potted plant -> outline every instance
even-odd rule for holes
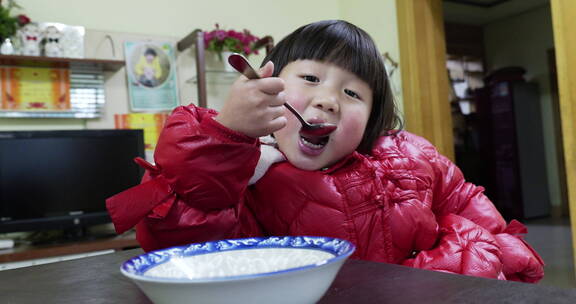
[[[22,8],[13,0],[8,0],[6,4],[1,0],[0,1],[0,40],[1,44],[0,49],[0,53],[5,54],[12,54],[14,51],[12,44],[11,39],[16,33],[19,28],[31,22],[30,20],[26,15],[22,14],[16,15],[12,15],[12,10]]]
[[[252,54],[258,54],[258,50],[254,47],[259,38],[251,33],[249,30],[245,29],[241,32],[233,30],[222,30],[217,22],[213,30],[204,32],[204,41],[206,50],[215,55],[220,64],[224,63],[226,58],[232,53],[239,53],[248,56]],[[234,69],[225,63],[224,68],[230,70]],[[210,58],[207,58],[207,63],[211,62]]]

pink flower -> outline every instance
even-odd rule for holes
[[[222,30],[217,22],[215,25],[215,29],[209,32],[204,32],[204,40],[206,49],[219,53],[223,51],[241,52],[247,55],[254,53],[258,54],[253,48],[254,43],[260,38],[253,35],[249,31],[245,29],[241,32],[233,30]]]
[[[228,36],[229,37],[234,38],[240,40],[242,39],[242,33],[234,31],[235,30],[230,30],[227,32]]]
[[[218,30],[214,31],[214,37],[219,40],[224,40],[227,36],[226,31],[222,30]]]
[[[209,45],[208,44],[213,38],[213,33],[211,32],[204,32],[204,41],[205,45]]]

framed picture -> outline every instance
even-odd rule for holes
[[[167,113],[132,113],[128,114],[114,114],[115,122],[115,127],[118,129],[144,129],[144,136],[145,150],[153,152],[156,146],[160,133],[169,114]]]
[[[149,111],[168,111],[179,105],[179,100],[177,83],[176,79],[175,50],[173,43],[169,42],[139,41],[127,41],[125,44],[125,51],[127,78],[131,110],[136,112]]]
[[[0,87],[1,95],[0,110],[15,111],[67,111],[71,109],[70,96],[70,82],[69,69],[47,68],[17,67],[0,67]]]

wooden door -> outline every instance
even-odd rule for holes
[[[440,153],[454,160],[454,150],[451,113],[449,99],[449,93],[448,74],[446,66],[446,51],[442,5],[442,0],[396,0],[400,53],[400,68],[402,76],[402,83],[406,130],[424,137],[437,147]]]
[[[555,48],[556,52],[556,60],[557,76],[560,101],[560,111],[562,130],[562,136],[564,151],[564,161],[568,194],[568,201],[571,223],[576,223],[576,118],[576,58],[574,51],[576,48],[576,36],[573,32],[576,27],[576,1],[572,0],[551,0],[551,5]],[[572,224],[572,236],[573,252],[576,252],[576,225]]]

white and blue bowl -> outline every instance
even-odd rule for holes
[[[345,240],[326,237],[299,236],[291,237],[277,237],[232,239],[186,245],[149,252],[128,260],[121,265],[121,272],[136,283],[145,294],[155,303],[313,303],[319,300],[328,289],[345,260],[354,252],[355,248],[353,244]]]

